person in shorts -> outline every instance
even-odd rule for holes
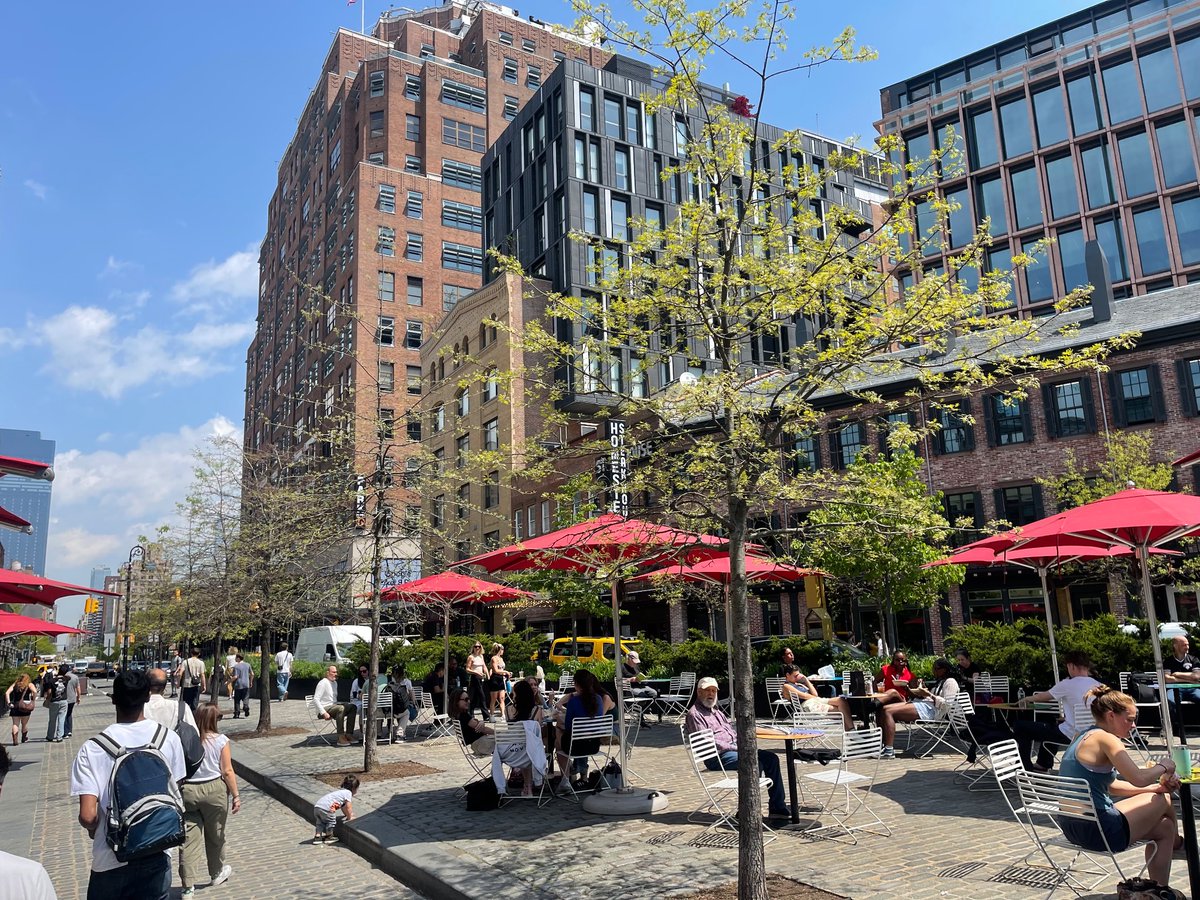
[[[821,697],[809,679],[799,671],[797,666],[790,664],[784,664],[781,670],[784,680],[782,687],[782,697],[807,712],[825,713],[832,712],[841,713],[844,728],[847,732],[854,730],[850,709],[847,701],[842,697],[830,698]]]
[[[339,812],[347,822],[353,819],[352,798],[359,788],[361,782],[355,775],[346,775],[340,788],[330,792],[319,799],[314,805],[314,816],[316,828],[312,844],[331,844],[337,841],[334,831]]]

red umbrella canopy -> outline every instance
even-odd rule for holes
[[[727,583],[731,578],[731,560],[727,553],[692,564],[680,563],[638,576],[634,580],[644,580],[662,577],[673,577],[688,581]],[[746,556],[746,574],[748,581],[755,582],[767,581],[794,582],[811,575],[825,575],[820,570],[797,567],[752,556]]]
[[[387,588],[380,593],[384,602],[426,603],[431,602],[474,602],[489,603],[533,597],[529,592],[455,572],[444,572]]]
[[[1018,546],[1048,547],[1067,538],[1108,546],[1117,545],[1155,547],[1183,537],[1200,533],[1200,497],[1194,495],[1132,488],[1043,519],[1024,527],[1014,534]]]
[[[477,565],[489,572],[512,571],[532,568],[555,569],[570,571],[588,571],[623,562],[663,562],[667,555],[681,555],[691,560],[706,558],[718,554],[727,543],[725,539],[684,531],[638,519],[629,519],[610,513],[459,562],[456,566]]]
[[[1047,568],[1079,561],[1120,557],[1132,555],[1132,551],[1125,546],[1108,547],[1082,541],[1063,540],[1043,547],[1036,544],[1005,549],[985,546],[978,542],[968,545],[944,558],[925,564],[923,568],[946,565],[1001,565],[1010,564],[1033,568]]]
[[[49,622],[36,618],[5,611],[0,611],[0,636],[10,636],[23,634],[53,636],[68,634],[81,634],[79,630],[53,622]]]
[[[1200,450],[1196,450],[1177,459],[1172,462],[1172,466],[1180,466],[1187,465],[1200,459]]]
[[[20,571],[0,569],[0,603],[11,603],[52,605],[62,597],[80,594],[100,594],[112,596],[120,596],[120,594],[51,580]]]
[[[30,522],[0,506],[0,526],[27,533],[32,532],[32,527]]]
[[[0,456],[0,478],[4,475],[17,475],[30,478],[49,480],[53,480],[54,476],[52,467],[46,463],[28,460],[14,457]]]

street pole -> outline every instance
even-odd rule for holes
[[[126,671],[128,664],[129,642],[130,610],[132,575],[132,567],[134,559],[144,559],[146,549],[139,544],[130,549],[127,562],[124,611],[124,626],[121,636],[122,647],[121,660],[122,671]]]

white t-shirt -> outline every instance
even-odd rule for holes
[[[198,657],[191,657],[184,662],[183,667],[182,686],[188,687],[201,686],[205,672],[205,666],[203,661]]]
[[[340,788],[325,795],[314,804],[315,809],[334,817],[347,803],[351,803],[353,795],[349,789]]]
[[[4,873],[0,881],[0,900],[58,900],[52,883],[44,867],[38,862],[0,851],[0,872]]]
[[[1089,676],[1078,676],[1064,679],[1052,687],[1048,692],[1062,704],[1064,720],[1059,727],[1063,734],[1068,738],[1076,733],[1075,708],[1086,703],[1085,696],[1087,692],[1100,685],[1099,681]]]
[[[178,723],[179,711],[181,706],[178,700],[171,700],[159,694],[151,693],[150,698],[144,709],[144,715],[146,719],[157,722],[174,731]],[[195,727],[196,723],[190,706],[184,702],[182,706],[185,722]]]
[[[184,783],[197,783],[210,781],[221,777],[220,759],[222,750],[229,742],[229,738],[222,734],[211,734],[204,739],[203,744],[204,753],[203,760],[193,776]]]
[[[324,714],[328,706],[337,704],[336,684],[326,677],[323,677],[318,683],[313,695],[314,703],[319,714]]]
[[[93,841],[93,853],[92,870],[98,872],[108,871],[126,864],[118,861],[105,840],[109,801],[109,781],[115,760],[95,741],[89,740],[84,742],[77,755],[70,775],[70,794],[75,797],[89,795],[97,797],[99,822]],[[127,748],[141,747],[149,744],[160,723],[144,719],[134,723],[114,723],[102,731],[121,746]],[[181,741],[169,730],[161,751],[176,782],[181,781],[186,776],[186,765]]]
[[[275,657],[276,667],[280,673],[290,675],[292,662],[294,657],[290,652],[285,650],[277,653]]]

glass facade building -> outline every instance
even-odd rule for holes
[[[1118,299],[1200,280],[1200,9],[1198,0],[1121,0],[1096,5],[882,90],[880,131],[899,136],[906,162],[928,157],[932,148],[958,150],[943,161],[939,190],[961,208],[951,215],[947,242],[928,242],[924,269],[940,268],[977,223],[988,217],[995,242],[988,259],[994,266],[1050,237],[1056,242],[1015,284],[1017,308],[1035,314],[1049,310],[1052,301],[1085,282],[1083,243],[1095,238],[1105,251]]]
[[[3,547],[3,566],[9,568],[18,561],[25,570],[44,576],[46,564],[52,483],[46,480],[25,478],[17,475],[7,475],[0,479],[0,506],[31,522],[32,533],[28,534],[6,529],[0,532],[0,543]],[[0,429],[0,455],[53,464],[56,446],[54,441],[43,439],[40,432],[14,429]]]

